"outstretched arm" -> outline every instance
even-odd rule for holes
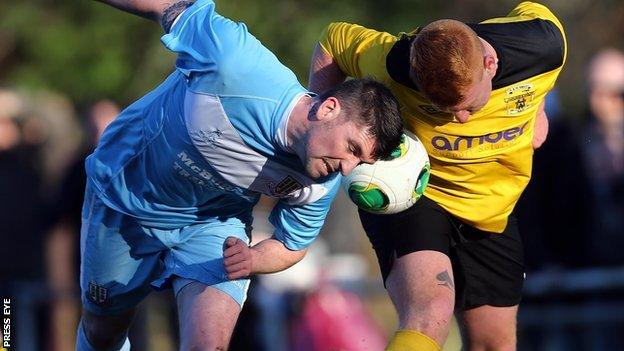
[[[298,262],[305,256],[307,249],[304,249],[296,251],[290,250],[279,241],[271,238],[262,241],[252,247],[248,247],[243,241],[234,237],[228,237],[225,242],[224,249],[224,262],[228,278],[232,280],[247,277],[254,274],[262,274],[278,272],[286,269]]]
[[[193,0],[97,0],[119,9],[157,22],[162,25],[166,32],[168,31],[176,17],[195,1]]]
[[[325,51],[321,45],[317,43],[311,59],[309,81],[309,89],[314,92],[320,93],[332,87],[341,83],[346,79],[346,75],[341,71],[338,65],[332,57]]]
[[[174,0],[96,0],[98,1],[112,6],[119,9],[154,21],[160,22],[165,9],[178,1]]]

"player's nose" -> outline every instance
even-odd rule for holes
[[[355,157],[350,157],[352,158],[342,160],[340,164],[340,171],[343,176],[345,176],[349,174],[359,163],[359,158]]]
[[[471,114],[468,110],[462,110],[455,113],[455,115],[456,119],[461,123],[466,123],[468,120]]]

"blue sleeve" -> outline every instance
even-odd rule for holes
[[[274,238],[281,242],[290,250],[300,250],[309,246],[318,235],[323,225],[332,202],[335,197],[340,186],[341,176],[336,176],[326,184],[330,190],[322,198],[310,204],[293,206],[288,204],[286,200],[281,200],[273,209],[269,218],[270,223],[275,227]]]
[[[255,40],[248,31],[245,24],[235,22],[222,16],[215,12],[215,3],[211,0],[199,0],[182,13],[169,32],[161,37],[161,41],[166,48],[178,54],[176,66],[181,72],[188,76],[191,72],[209,72],[219,70],[219,62],[228,62],[225,56],[239,53],[250,39]]]

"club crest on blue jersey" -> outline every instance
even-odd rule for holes
[[[285,197],[293,192],[302,188],[302,184],[293,177],[288,175],[276,185],[271,184],[273,183],[268,184],[268,189],[270,193],[274,196],[279,197]]]
[[[100,305],[107,301],[106,300],[108,295],[108,290],[104,287],[95,283],[96,282],[89,282],[88,289],[88,298],[94,303]]]

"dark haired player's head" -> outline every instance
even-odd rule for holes
[[[377,160],[389,157],[391,153],[400,143],[403,130],[403,122],[399,110],[399,105],[396,99],[389,89],[382,84],[371,79],[350,79],[341,84],[320,94],[318,98],[321,103],[329,97],[334,97],[339,100],[344,118],[353,121],[358,125],[364,128],[371,137],[376,141],[373,155]]]

